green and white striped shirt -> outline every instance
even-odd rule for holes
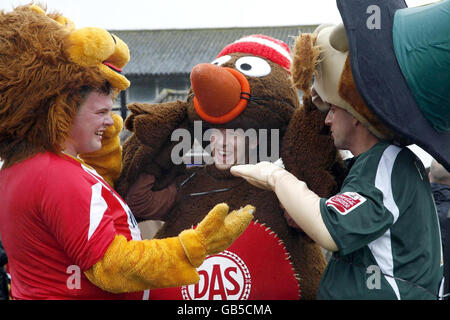
[[[401,148],[384,142],[380,142],[356,158],[343,184],[340,193],[328,199],[321,199],[320,208],[325,225],[339,248],[333,255],[322,277],[318,294],[318,299],[437,299],[443,274],[442,248],[438,218],[427,175],[420,160],[407,148]]]

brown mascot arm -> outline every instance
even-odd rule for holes
[[[290,172],[299,179],[306,182],[310,189],[322,197],[328,197],[338,192],[341,183],[345,173],[344,164],[334,144],[333,140],[325,123],[326,114],[317,109],[312,103],[310,98],[304,98],[302,107],[296,111],[290,121],[286,132],[283,137],[281,154],[286,170]]]
[[[132,292],[148,289],[186,285],[198,282],[199,276],[195,268],[200,266],[207,255],[218,253],[229,247],[244,231],[252,219],[255,208],[249,205],[239,210],[228,213],[228,206],[222,203],[215,206],[202,221],[195,230],[191,229],[181,232],[178,237],[148,240],[133,240],[127,241],[125,237],[120,235],[116,236],[108,248],[102,259],[84,273],[90,281],[103,290],[114,293]]]
[[[114,187],[114,183],[121,173],[122,165],[122,147],[121,147],[119,135],[123,128],[123,119],[117,114],[111,113],[114,123],[113,125],[107,128],[102,138],[102,148],[98,151],[86,154],[81,154],[79,155],[85,163],[94,168],[104,179],[110,186]]]
[[[140,174],[137,180],[130,188],[125,200],[136,218],[143,220],[164,220],[164,217],[171,208],[175,202],[177,193],[175,182],[166,187],[156,191],[153,188],[156,180],[155,176],[144,172]]]
[[[122,172],[115,186],[117,191],[126,199],[131,187],[136,183],[140,175],[144,173],[152,175],[155,179],[151,188],[157,191],[166,188],[172,184],[175,177],[172,173],[177,170],[177,166],[175,166],[171,160],[171,152],[174,142],[171,141],[171,136],[173,131],[184,123],[186,119],[186,103],[182,101],[174,101],[170,102],[157,104],[141,104],[135,103],[127,106],[131,112],[125,122],[125,127],[133,133],[123,144],[123,165]]]
[[[328,197],[338,192],[346,174],[345,166],[334,144],[329,128],[325,124],[326,114],[320,111],[312,102],[311,93],[312,80],[320,59],[320,48],[315,45],[316,34],[299,34],[292,50],[293,61],[291,65],[291,72],[294,85],[303,92],[303,106],[296,111],[290,122],[282,143],[282,156],[286,169],[299,179],[306,182],[309,188],[321,197]]]

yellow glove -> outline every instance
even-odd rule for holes
[[[91,153],[79,155],[85,163],[94,168],[105,180],[110,186],[114,186],[114,182],[120,175],[122,168],[122,147],[120,144],[120,140],[119,135],[123,128],[123,120],[119,114],[111,113],[114,124],[108,127],[104,133],[102,139],[102,148],[99,150]]]
[[[218,204],[212,209],[195,230],[191,229],[181,232],[179,236],[170,238],[146,240],[127,240],[123,235],[116,236],[100,261],[84,272],[93,284],[106,291],[116,293],[140,291],[146,289],[170,287],[192,284],[198,282],[200,278],[195,268],[201,265],[207,254],[213,254],[224,250],[230,246],[233,242],[246,228],[252,219],[255,208],[249,205],[242,209],[228,213],[228,206],[224,204]]]
[[[222,203],[215,206],[199,224],[197,228],[183,231],[178,236],[189,260],[194,267],[200,266],[207,255],[216,254],[228,248],[245,230],[253,218],[253,214],[255,210],[254,206],[248,205],[239,210],[235,210],[228,214],[229,208],[227,204]]]

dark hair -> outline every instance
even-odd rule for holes
[[[112,88],[111,84],[107,81],[106,81],[103,86],[99,87],[100,88],[88,86],[83,86],[80,91],[80,95],[82,98],[83,101],[89,93],[93,91],[97,91],[101,93],[106,95],[110,95],[112,92]]]

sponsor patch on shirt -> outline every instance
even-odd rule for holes
[[[346,193],[339,194],[332,197],[326,201],[326,205],[333,208],[342,215],[346,215],[364,203],[367,199],[355,192],[344,192]]]

